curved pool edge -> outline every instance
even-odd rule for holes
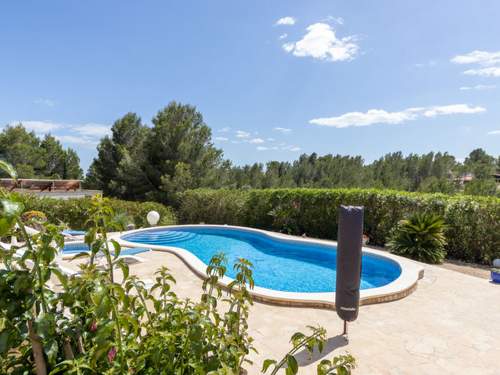
[[[259,234],[283,241],[294,243],[313,243],[332,246],[337,246],[337,242],[326,240],[299,237],[252,228],[226,225],[201,224],[197,225],[174,225],[132,230],[114,234],[110,236],[123,246],[130,247],[142,247],[146,246],[156,251],[169,252],[179,257],[200,279],[206,279],[206,264],[188,250],[179,247],[145,244],[124,240],[122,236],[151,230],[164,229],[195,228],[204,227],[241,230]],[[422,278],[424,270],[422,266],[416,262],[379,250],[363,247],[362,252],[389,259],[397,263],[401,269],[401,273],[397,279],[381,287],[360,290],[360,305],[364,305],[394,301],[406,297],[416,289],[418,280]],[[335,292],[305,293],[278,291],[271,289],[256,286],[250,291],[255,301],[285,306],[302,307],[309,307],[335,309]],[[226,276],[220,280],[220,285],[226,289],[233,279]]]

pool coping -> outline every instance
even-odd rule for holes
[[[206,278],[206,264],[188,250],[178,247],[146,244],[126,241],[120,237],[130,234],[153,230],[184,228],[197,228],[204,227],[241,230],[256,233],[291,243],[314,243],[329,246],[337,246],[337,242],[306,237],[299,237],[253,228],[228,225],[202,224],[188,225],[174,225],[145,228],[111,234],[109,239],[114,239],[123,246],[130,247],[148,247],[155,251],[169,252],[179,257],[201,280]],[[401,269],[401,273],[397,279],[388,284],[381,287],[360,290],[360,305],[365,305],[393,301],[406,297],[416,289],[418,281],[423,277],[424,268],[417,262],[379,250],[362,247],[362,251],[377,256],[387,258],[397,263]],[[255,300],[266,303],[288,306],[301,307],[311,307],[331,309],[335,307],[335,292],[304,293],[280,291],[256,286],[250,292]],[[219,282],[222,287],[226,288],[234,280],[226,275]]]

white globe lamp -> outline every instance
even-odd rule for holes
[[[150,226],[156,226],[158,223],[160,219],[160,214],[156,211],[149,211],[146,218]]]

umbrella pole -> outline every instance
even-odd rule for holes
[[[347,322],[345,319],[344,322],[343,335],[346,341],[350,341],[348,339],[348,327]]]

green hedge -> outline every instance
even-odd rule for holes
[[[181,223],[207,223],[241,225],[300,235],[304,233],[311,237],[336,239],[338,207],[342,204],[349,205],[361,205],[365,207],[365,233],[369,236],[371,245],[384,245],[390,231],[401,219],[414,212],[431,212],[443,216],[447,225],[446,235],[448,242],[447,249],[448,257],[468,261],[485,263],[500,257],[500,199],[492,197],[476,197],[461,195],[455,195],[411,193],[389,190],[361,189],[274,189],[252,190],[212,190],[201,189],[187,191],[182,194],[178,214]]]
[[[85,229],[85,224],[88,218],[87,212],[91,203],[91,198],[73,199],[66,200],[49,198],[39,198],[32,195],[18,195],[25,206],[25,211],[35,210],[43,212],[47,217],[50,222],[56,223],[63,222],[67,224],[73,229]],[[160,220],[159,225],[168,225],[177,223],[176,217],[172,209],[159,203],[151,202],[142,202],[126,201],[112,198],[108,200],[115,213],[125,214],[131,218],[137,227],[143,227],[148,226],[146,216],[149,211],[154,210],[160,214]]]

